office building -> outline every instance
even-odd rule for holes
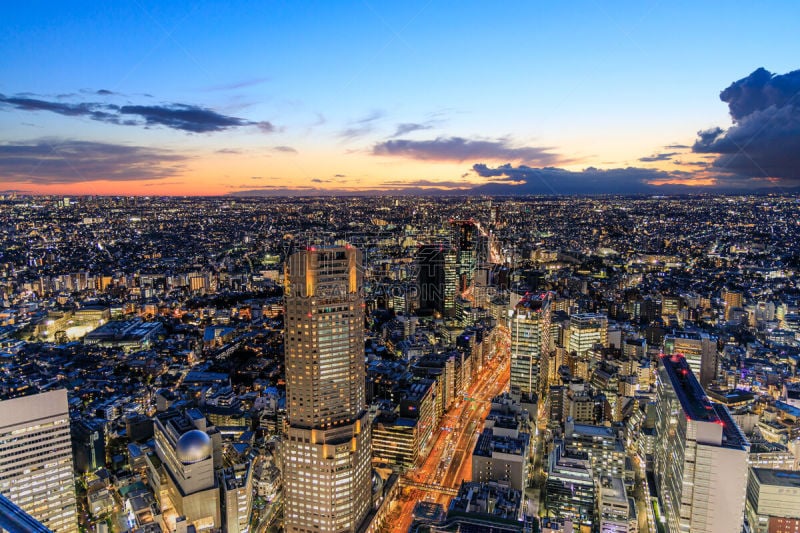
[[[353,532],[358,528],[371,506],[371,449],[370,426],[365,406],[364,315],[362,295],[362,255],[356,248],[348,247],[309,249],[295,253],[289,258],[286,280],[286,322],[285,347],[288,433],[283,450],[283,463],[286,531],[292,533]]]
[[[493,428],[486,428],[482,432],[477,441],[472,454],[472,481],[484,482],[497,481],[516,490],[522,491],[527,486],[530,448],[530,434],[515,431],[511,434],[498,428],[497,435]]]
[[[67,393],[64,388],[44,393],[0,401],[0,493],[44,526],[57,533],[72,533],[78,530],[75,489],[73,478],[73,459]]]
[[[246,533],[249,529],[249,522],[251,517],[253,494],[253,474],[250,461],[228,467],[219,471],[219,482],[221,489],[221,509],[224,531],[228,533]]]
[[[679,355],[660,357],[657,385],[655,463],[654,468],[656,487],[668,532],[715,533],[738,532],[742,529],[747,478],[749,443],[724,406],[710,401],[692,372],[687,360]]]
[[[103,424],[96,420],[88,419],[78,419],[71,421],[71,429],[74,459],[74,465],[77,472],[82,473],[92,472],[106,465],[105,452],[105,432]]]
[[[521,491],[511,488],[504,484],[493,482],[484,483],[472,481],[463,483],[459,489],[458,495],[451,501],[447,514],[447,518],[444,524],[433,530],[438,531],[452,531],[494,533],[529,533],[532,529],[532,517],[525,516],[525,505]]]
[[[580,313],[570,316],[567,352],[575,352],[579,358],[583,356],[596,345],[608,346],[608,319],[605,315],[597,313]]]
[[[598,504],[600,533],[635,533],[638,529],[637,524],[631,520],[631,514],[635,516],[635,512],[631,512],[635,507],[628,498],[623,480],[619,477],[609,476],[602,476],[598,488]]]
[[[778,470],[759,468],[750,468],[747,491],[746,514],[752,533],[792,533],[800,531],[800,472],[785,470]]]
[[[418,249],[415,260],[416,264],[418,296],[420,311],[437,313],[441,316],[450,317],[455,316],[455,300],[457,285],[457,258],[456,253],[451,247],[443,245],[423,245]]]
[[[704,332],[684,332],[665,335],[663,345],[663,350],[666,355],[681,354],[687,361],[692,371],[698,378],[702,386],[706,387],[716,378],[717,368],[717,339]]]
[[[510,313],[509,324],[511,339],[511,373],[510,382],[512,389],[517,390],[525,394],[540,394],[542,388],[547,386],[546,366],[550,342],[550,301],[548,295],[536,296],[525,295],[517,304]]]
[[[545,506],[549,515],[571,520],[575,525],[591,530],[595,522],[596,492],[594,480],[589,460],[586,454],[573,455],[568,452],[562,455],[562,450],[557,447],[550,455],[548,473],[545,489]]]

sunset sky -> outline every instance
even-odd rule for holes
[[[789,189],[800,186],[800,2],[439,2],[200,2],[132,0],[117,2],[17,2],[4,6],[0,28],[0,191],[69,194],[215,195],[232,194],[315,194],[329,192],[458,190],[473,193],[631,193],[683,190],[686,185],[711,190]]]

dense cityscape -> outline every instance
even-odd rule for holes
[[[272,198],[225,197],[29,196],[7,193],[0,200],[0,437],[0,527],[63,532],[496,532],[794,532],[800,528],[800,286],[800,203],[795,195],[660,195],[573,197],[416,196]]]

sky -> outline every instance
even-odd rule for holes
[[[359,1],[326,2],[30,1],[6,5],[0,25],[0,190],[39,194],[180,195],[297,195],[371,193],[544,194],[794,190],[800,183],[800,41],[797,37],[800,2],[748,2],[618,1],[531,2]]]

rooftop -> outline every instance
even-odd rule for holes
[[[795,488],[800,488],[800,472],[789,470],[780,470],[761,468],[751,468],[752,472],[760,484],[765,485],[770,485]]]

